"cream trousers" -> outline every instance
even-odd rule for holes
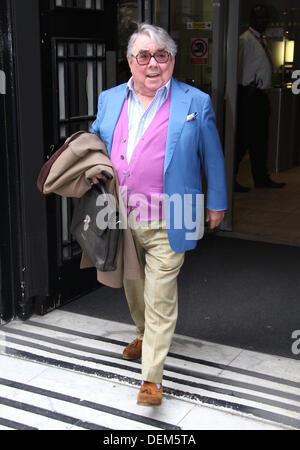
[[[139,260],[144,278],[140,280],[124,280],[125,293],[132,318],[136,325],[138,338],[143,340],[142,351],[142,380],[160,384],[163,376],[163,366],[172,341],[177,319],[178,305],[177,277],[184,260],[184,252],[176,253],[171,249],[164,220],[160,220],[148,222],[137,222],[134,213],[132,211],[129,216],[129,223],[131,227]]]

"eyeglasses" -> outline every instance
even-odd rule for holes
[[[153,56],[157,63],[165,63],[169,60],[170,54],[170,53],[165,50],[161,50],[163,51],[158,51],[153,54],[149,52],[141,52],[136,55],[131,55],[136,58],[138,64],[141,65],[145,65],[149,64],[150,61]]]

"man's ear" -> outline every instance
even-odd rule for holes
[[[132,58],[129,56],[127,56],[127,61],[130,69],[131,71],[132,62]]]

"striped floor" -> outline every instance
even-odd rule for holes
[[[197,340],[183,336],[176,335],[166,361],[164,376],[164,397],[161,407],[140,406],[135,403],[140,381],[140,362],[125,361],[121,357],[122,348],[135,337],[133,326],[80,315],[59,310],[42,317],[36,316],[26,322],[14,321],[0,327],[0,429],[54,429],[125,430],[190,430],[213,429],[300,429],[300,360],[277,357]]]

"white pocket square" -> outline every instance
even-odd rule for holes
[[[186,121],[190,121],[195,120],[198,115],[198,112],[193,113],[188,115],[187,114]]]

